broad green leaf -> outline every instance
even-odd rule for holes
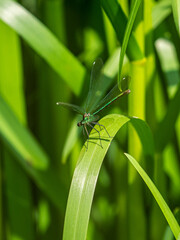
[[[86,239],[86,237],[91,207],[94,193],[97,180],[102,163],[112,140],[117,132],[125,123],[130,122],[135,126],[139,135],[147,155],[153,156],[153,143],[152,136],[148,127],[142,120],[138,119],[130,119],[124,116],[116,114],[111,114],[113,115],[108,115],[101,120],[100,119],[100,124],[103,124],[106,128],[111,137],[109,138],[105,130],[100,131],[101,140],[100,141],[98,133],[94,130],[91,131],[90,138],[88,143],[86,142],[80,154],[74,173],[69,194],[66,212],[64,229],[63,240],[69,239],[76,240]]]
[[[86,239],[87,230],[88,226],[90,211],[91,207],[96,184],[100,169],[104,158],[112,140],[118,130],[129,120],[127,117],[114,114],[106,116],[98,123],[105,125],[108,132],[112,138],[109,138],[105,130],[100,131],[101,137],[101,142],[100,144],[99,135],[93,130],[92,130],[88,144],[88,149],[86,152],[86,147],[84,146],[81,152],[77,163],[72,182],[67,205],[65,221],[63,237],[64,240],[76,240],[74,239],[82,240]],[[102,142],[102,147],[100,145]],[[87,145],[87,141],[85,144]]]
[[[177,31],[180,37],[180,0],[172,0],[172,7],[174,19],[177,30]]]
[[[125,154],[128,159],[138,172],[148,187],[152,193],[162,211],[176,239],[180,239],[178,238],[180,235],[180,228],[175,218],[165,201],[160,193],[152,181],[146,173],[135,159],[130,155],[126,153]]]
[[[113,26],[115,31],[116,31],[117,37],[121,44],[123,41],[124,35],[127,23],[127,18],[121,7],[116,0],[100,0],[101,4],[101,5],[106,13],[111,22]],[[129,40],[126,53],[128,57],[131,61],[134,60],[138,60],[143,58],[144,56],[133,34],[132,34]]]
[[[82,85],[86,75],[86,70],[81,64],[65,46],[60,42],[58,40],[43,24],[24,8],[19,4],[13,1],[9,1],[1,0],[0,3],[0,19],[10,26],[12,28],[33,48],[41,57],[45,59],[48,63],[62,78],[70,87],[73,92],[77,95],[79,95],[81,91]]]

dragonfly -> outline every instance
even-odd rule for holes
[[[103,95],[102,90],[101,90],[104,83],[104,78],[102,72],[103,63],[101,58],[97,58],[93,63],[91,73],[89,90],[84,108],[76,105],[63,102],[57,102],[56,104],[66,108],[74,111],[81,115],[82,115],[82,120],[77,123],[78,128],[79,127],[83,127],[83,134],[87,133],[87,144],[88,144],[89,138],[89,133],[88,128],[94,129],[98,134],[99,136],[101,148],[102,146],[100,132],[104,128],[109,138],[110,136],[105,126],[97,122],[100,118],[98,114],[107,107],[119,98],[130,93],[130,89],[127,88],[130,77],[128,76],[123,78],[121,82],[121,91],[119,88],[118,84],[115,85],[105,97],[103,97]],[[96,128],[99,126],[100,131]],[[88,145],[87,146],[88,149]]]

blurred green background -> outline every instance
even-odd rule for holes
[[[156,202],[134,168],[129,164],[123,153],[128,152],[138,160],[157,187],[175,216],[179,216],[180,200],[180,17],[180,2],[176,0],[147,1],[105,0],[22,0],[18,2],[6,0],[0,0],[0,239],[6,240],[62,239],[65,214],[69,190],[75,167],[85,140],[81,131],[77,127],[77,122],[82,118],[73,113],[55,104],[59,101],[67,102],[82,106],[87,96],[92,65],[95,59],[100,57],[104,62],[102,92],[106,93],[116,84],[118,75],[120,51],[123,41],[129,15],[135,4],[141,2],[136,19],[132,21],[133,31],[127,42],[127,49],[121,74],[131,76],[130,94],[117,101],[103,112],[102,116],[112,113],[123,114],[130,117],[135,116],[145,121],[149,125],[152,139],[148,138],[145,131],[140,130],[140,134],[146,138],[146,142],[140,141],[135,130],[128,124],[124,125],[113,140],[103,162],[97,184],[92,206],[86,239],[110,239],[167,240],[174,239],[169,226]],[[148,155],[143,148],[143,144],[150,148]]]

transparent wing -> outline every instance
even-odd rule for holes
[[[112,89],[98,104],[93,111],[93,113],[91,114],[95,115],[108,106],[120,97],[124,96],[125,95],[130,93],[130,90],[126,88],[124,88],[124,91],[121,91],[119,88],[118,84],[116,84]],[[123,80],[123,81],[127,81],[128,80],[129,82],[130,78],[129,77],[125,77]]]
[[[56,104],[68,109],[72,110],[82,115],[84,115],[85,112],[84,109],[76,105],[62,102],[57,102]]]
[[[102,96],[102,90],[101,92],[102,87],[100,79],[102,78],[102,70],[103,64],[102,59],[99,58],[95,60],[92,67],[91,74],[89,90],[86,102],[85,107],[86,112],[91,112],[91,111],[95,106],[97,102],[97,99],[100,99]]]

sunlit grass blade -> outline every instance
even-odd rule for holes
[[[174,19],[177,31],[180,37],[180,1],[178,0],[172,0],[172,7]]]
[[[57,38],[37,19],[30,13],[19,4],[13,1],[9,1],[2,0],[0,3],[0,19],[3,21],[16,31],[41,57],[45,59],[48,63],[62,78],[70,87],[73,92],[78,95],[81,91],[82,85],[86,75],[86,70],[81,64],[63,44],[57,40]]]
[[[130,155],[126,153],[125,154],[128,159],[138,172],[141,176],[144,181],[152,193],[162,211],[166,219],[170,226],[173,233],[176,239],[179,239],[180,235],[180,228],[174,216],[158,190],[152,181],[146,173],[135,159]]]
[[[135,19],[135,18],[137,14],[137,12],[142,1],[143,0],[135,0],[133,3],[132,9],[131,10],[130,15],[128,19],[127,25],[125,31],[123,40],[122,47],[120,55],[119,64],[119,68],[118,79],[119,87],[121,87],[121,83],[122,69],[124,57],[129,41],[130,36]]]

